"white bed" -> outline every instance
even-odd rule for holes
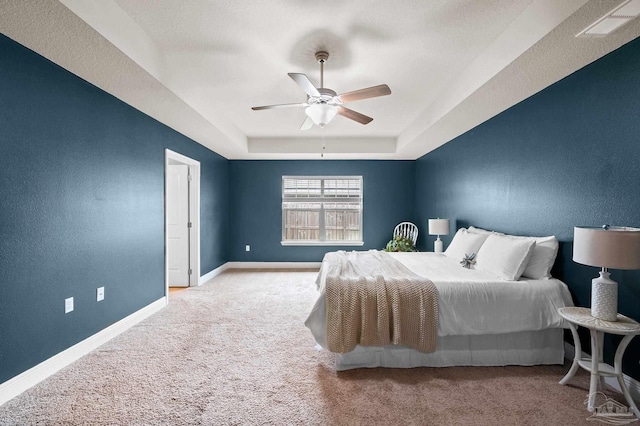
[[[388,253],[414,273],[432,280],[438,291],[438,334],[436,352],[426,353],[400,346],[368,347],[358,346],[350,352],[336,355],[336,369],[341,370],[368,367],[383,367],[406,368],[425,366],[482,366],[562,364],[564,356],[563,329],[566,325],[557,312],[558,308],[573,305],[567,286],[557,279],[521,279],[517,281],[502,280],[486,272],[464,268],[455,260],[442,254],[429,252],[425,253]],[[326,349],[326,303],[324,295],[324,285],[332,253],[328,253],[325,257],[317,282],[320,294],[305,324],[311,331],[318,344]]]

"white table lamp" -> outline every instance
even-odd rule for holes
[[[607,321],[617,321],[617,303],[618,295],[617,282],[610,279],[609,268],[614,269],[632,270],[640,269],[640,228],[635,228],[612,226],[606,225],[600,228],[594,227],[574,227],[573,261],[590,266],[601,267],[600,276],[592,280],[591,310],[591,316]]]
[[[443,252],[443,243],[441,239],[440,240],[440,235],[449,235],[449,230],[450,226],[449,223],[449,219],[441,219],[428,219],[428,229],[429,235],[437,235],[437,239],[434,243],[434,252],[439,253]]]

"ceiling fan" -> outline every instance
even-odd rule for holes
[[[324,87],[324,64],[328,59],[329,53],[325,51],[318,51],[315,55],[316,60],[320,63],[320,87],[316,88],[305,74],[299,73],[287,73],[307,94],[307,101],[303,103],[294,103],[252,107],[252,110],[260,110],[293,107],[304,107],[307,117],[299,129],[306,130],[312,127],[314,123],[322,128],[327,124],[338,114],[362,124],[367,124],[374,119],[345,107],[341,105],[350,102],[392,94],[390,88],[384,84],[337,95],[335,91]]]

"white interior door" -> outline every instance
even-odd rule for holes
[[[189,287],[190,248],[189,239],[189,165],[167,165],[167,201],[166,205],[168,250],[168,279],[170,287]]]

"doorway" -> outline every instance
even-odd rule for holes
[[[165,154],[165,286],[165,296],[169,297],[169,287],[186,287],[197,286],[200,274],[200,234],[199,230],[200,216],[200,163],[197,161],[176,152],[166,149]]]

